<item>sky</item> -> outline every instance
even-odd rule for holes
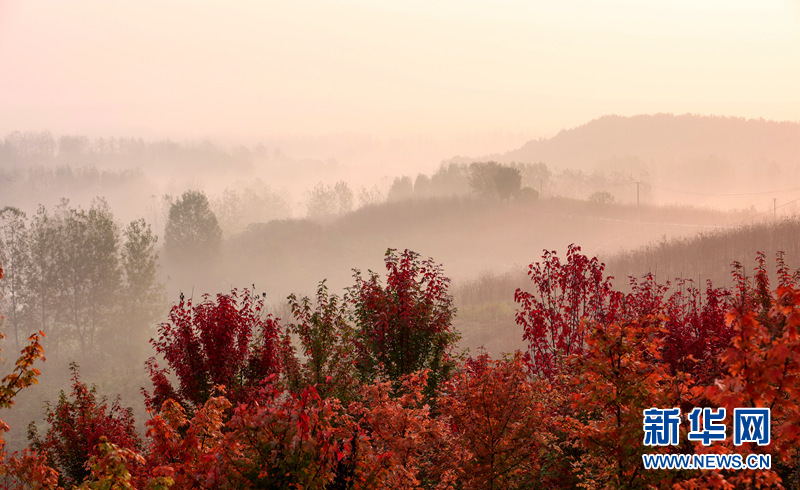
[[[800,0],[569,0],[551,1],[479,0],[327,1],[82,0],[78,1],[0,0],[0,132],[50,129],[55,134],[219,139],[249,143],[268,138],[293,138],[298,141],[342,135],[378,139],[430,138],[474,143],[482,148],[549,136],[607,114],[688,113],[799,121],[800,113]]]

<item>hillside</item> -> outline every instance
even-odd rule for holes
[[[465,198],[450,198],[388,203],[365,207],[328,222],[315,222],[308,220],[284,220],[252,225],[244,232],[227,241],[222,259],[217,267],[222,285],[255,283],[279,300],[291,292],[313,291],[317,281],[326,278],[336,288],[350,285],[351,268],[379,268],[386,248],[410,248],[443,264],[447,274],[457,282],[485,272],[500,271],[528,263],[539,255],[542,249],[563,248],[572,243],[580,243],[588,253],[611,253],[649,243],[663,236],[688,236],[700,230],[735,225],[748,218],[743,215],[685,208],[664,208],[617,205],[600,206],[584,201],[561,199],[547,199],[530,202],[507,202]],[[189,279],[180,284],[173,282],[173,286],[187,291],[192,285]]]
[[[600,253],[598,258],[606,264],[606,274],[615,277],[614,284],[617,289],[627,291],[628,277],[641,277],[647,273],[653,273],[659,282],[673,281],[677,278],[689,279],[704,287],[709,279],[715,286],[732,286],[731,262],[741,262],[746,276],[753,277],[757,252],[765,252],[768,268],[774,279],[776,253],[783,252],[786,263],[792,271],[800,269],[800,219],[792,218],[774,222],[741,225],[733,228],[704,231],[691,236],[663,238],[644,245],[613,253]],[[455,298],[460,311],[455,323],[463,334],[463,344],[473,349],[482,345],[492,353],[512,351],[523,346],[520,327],[514,323],[514,314],[517,305],[513,302],[513,294],[517,287],[530,290],[526,267],[519,267],[503,272],[488,274],[457,284]],[[566,248],[558,248],[557,252],[563,257]],[[584,252],[590,256],[594,253],[584,247]],[[537,261],[541,257],[532,257],[531,262]]]
[[[726,207],[754,207],[760,211],[768,209],[776,198],[779,206],[796,198],[800,187],[800,123],[709,116],[657,114],[626,117],[611,115],[602,117],[575,128],[563,130],[553,137],[529,142],[517,149],[480,158],[506,163],[517,162],[542,162],[556,172],[568,170],[619,176],[630,181],[643,181],[650,203],[658,204],[677,203]]]
[[[758,252],[764,252],[770,264],[774,263],[776,253],[783,252],[787,264],[793,269],[800,269],[800,218],[795,217],[775,222],[744,225],[732,229],[702,232],[693,237],[675,238],[652,243],[639,248],[621,252],[606,258],[608,272],[616,277],[640,276],[646,273],[654,273],[659,281],[671,280],[677,277],[684,277],[702,283],[709,280],[718,285],[729,285],[731,281],[731,262],[736,261],[742,263],[747,274],[753,276],[754,260]]]
[[[604,116],[572,129],[564,129],[552,138],[528,142],[520,148],[495,157],[502,161],[543,161],[559,168],[575,168],[589,171],[615,157],[636,156],[645,166],[650,162],[663,163],[678,162],[712,155],[732,163],[751,163],[762,161],[798,165],[797,156],[800,152],[800,123],[695,115],[656,114],[627,117],[612,115]]]

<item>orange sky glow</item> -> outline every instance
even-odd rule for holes
[[[605,114],[696,113],[800,121],[800,3],[796,0],[725,1],[721,0],[513,1],[324,1],[159,1],[111,2],[101,0],[70,2],[0,0],[0,135],[13,130],[38,130],[108,136],[207,137],[250,142],[266,137],[353,134],[387,138],[416,136],[488,138],[492,135],[531,138],[546,137]]]

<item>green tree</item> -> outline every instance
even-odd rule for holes
[[[203,192],[190,190],[185,192],[170,208],[169,215],[165,230],[165,252],[168,258],[174,262],[186,264],[197,264],[213,257],[219,253],[222,239],[222,233],[216,217],[210,208],[208,199]]]
[[[287,372],[292,390],[299,393],[305,386],[313,386],[322,397],[335,396],[344,403],[352,399],[358,387],[355,374],[355,352],[353,346],[353,330],[348,321],[347,301],[329,292],[324,279],[318,286],[315,301],[306,296],[299,299],[292,293],[288,298],[294,322],[289,325],[287,330],[298,337],[304,361],[296,364],[298,368],[296,373]]]

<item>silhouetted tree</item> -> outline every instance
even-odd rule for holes
[[[500,166],[495,172],[493,178],[497,195],[502,199],[508,199],[519,191],[521,187],[521,175],[519,170],[515,168]]]
[[[215,256],[219,251],[222,239],[222,233],[215,215],[211,210],[206,195],[200,191],[186,191],[170,208],[169,216],[165,230],[165,251],[169,259],[181,263],[197,263]]]
[[[410,177],[406,176],[398,177],[394,179],[393,183],[388,192],[387,199],[389,201],[398,201],[407,199],[411,197],[413,190],[413,186]]]
[[[475,162],[470,165],[470,175],[469,179],[471,189],[480,196],[487,198],[491,198],[498,197],[502,199],[507,199],[520,190],[522,180],[520,171],[516,168],[509,167],[500,165],[495,162]]]
[[[414,189],[413,189],[415,197],[426,197],[430,195],[431,189],[431,183],[430,179],[427,175],[423,174],[418,174],[414,182]]]
[[[596,205],[603,206],[609,205],[614,203],[615,199],[611,193],[607,191],[597,191],[590,195],[588,199],[589,202]]]

